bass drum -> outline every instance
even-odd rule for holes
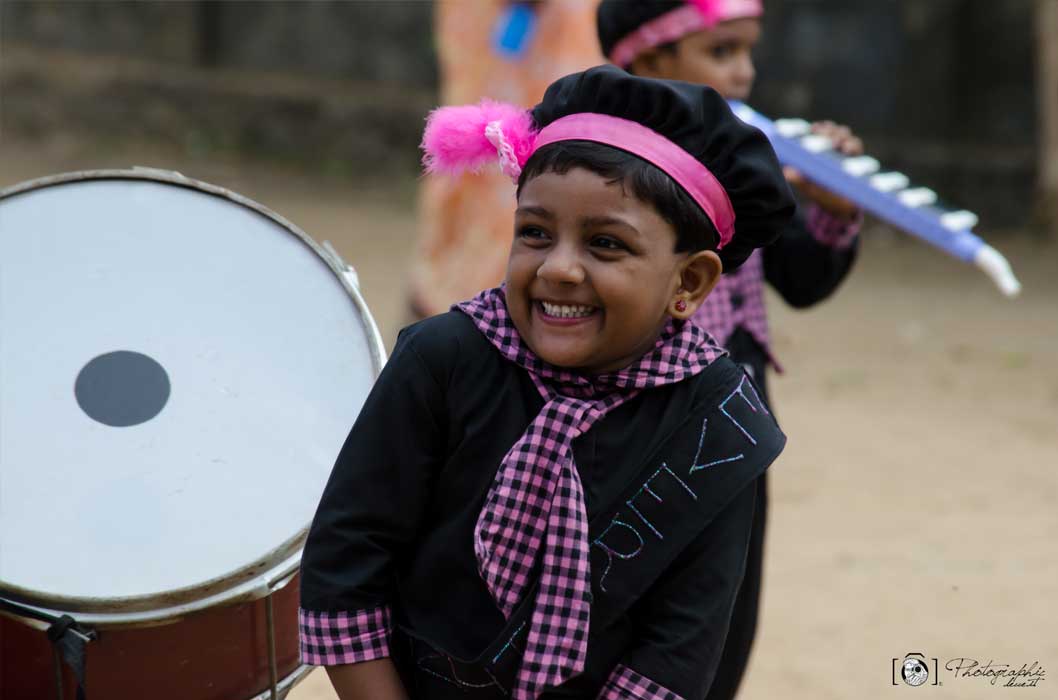
[[[99,635],[85,646],[87,697],[111,700],[232,700],[283,695],[304,672],[297,654],[297,570],[307,529],[334,460],[385,360],[380,334],[357,288],[355,273],[335,255],[273,212],[232,192],[168,172],[141,170],[74,172],[0,190],[0,603],[0,698],[74,698],[76,684],[68,669],[58,674],[57,655],[37,619],[67,615]]]

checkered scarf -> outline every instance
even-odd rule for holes
[[[669,322],[652,350],[634,364],[618,372],[588,376],[544,363],[524,344],[508,314],[503,288],[494,288],[452,308],[470,316],[479,330],[507,359],[527,370],[545,401],[543,408],[502,460],[474,530],[474,543],[479,572],[503,614],[509,618],[523,597],[539,562],[539,586],[530,620],[526,647],[513,693],[514,700],[529,700],[583,671],[587,649],[591,592],[587,517],[581,481],[573,461],[571,443],[605,415],[646,388],[678,382],[699,372],[725,352],[696,324]]]

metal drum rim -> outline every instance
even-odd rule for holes
[[[0,581],[0,595],[49,614],[77,613],[78,622],[105,627],[147,626],[172,622],[193,613],[230,604],[260,599],[286,584],[297,571],[309,523],[287,540],[248,565],[215,578],[168,592],[111,598],[83,597],[46,594]],[[331,250],[319,244],[293,223],[260,203],[225,188],[184,176],[180,172],[135,166],[129,169],[102,169],[75,171],[41,177],[0,189],[0,203],[14,196],[55,186],[85,181],[114,180],[137,180],[179,186],[222,198],[255,212],[292,234],[324,261],[352,300],[369,347],[372,375],[377,378],[386,360],[386,354],[381,334],[358,288],[355,272]]]

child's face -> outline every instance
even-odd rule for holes
[[[507,307],[523,340],[543,361],[595,374],[624,368],[651,349],[669,315],[688,318],[711,288],[720,272],[719,258],[711,250],[692,254],[674,252],[676,237],[673,227],[650,205],[623,191],[623,187],[587,170],[575,168],[564,174],[544,173],[523,184],[519,197],[514,236],[507,271]],[[675,309],[678,297],[688,303],[681,312]]]
[[[638,75],[709,85],[727,99],[745,100],[751,91],[755,76],[752,51],[759,40],[761,31],[760,22],[757,18],[742,18],[719,23],[713,28],[688,35],[676,43],[675,51],[653,50],[636,59],[631,68]]]

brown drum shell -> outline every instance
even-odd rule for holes
[[[101,629],[99,638],[87,645],[86,688],[88,700],[246,700],[269,688],[270,679],[265,601],[261,600],[202,611],[174,623],[154,627]],[[0,700],[50,700],[55,697],[52,648],[44,632],[0,615]],[[298,666],[298,581],[297,577],[273,595],[278,681],[291,674]],[[64,700],[74,700],[76,686],[71,673],[64,671]]]

